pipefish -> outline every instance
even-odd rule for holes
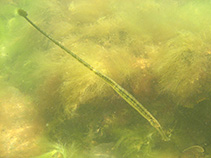
[[[164,141],[168,141],[169,139],[163,130],[160,124],[157,120],[141,103],[134,97],[117,83],[112,79],[97,70],[89,64],[74,53],[62,45],[57,41],[51,37],[46,33],[42,30],[36,25],[27,17],[28,15],[29,14],[25,11],[21,9],[18,9],[18,14],[24,18],[38,31],[51,41],[62,49],[86,67],[93,72],[98,76],[103,79],[106,83],[112,87],[114,91],[115,91],[130,105],[146,119],[160,134],[162,138]]]

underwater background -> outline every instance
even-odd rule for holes
[[[211,0],[206,0],[73,0],[38,0],[34,1],[24,0],[0,0],[0,158],[211,158],[211,152],[211,19]],[[19,16],[17,12],[19,8],[26,10],[30,19],[39,27],[67,48],[79,56],[88,63],[123,87],[141,103],[159,122],[170,141],[164,141],[157,130],[141,115],[120,96],[103,80],[58,47],[32,27],[23,17]]]

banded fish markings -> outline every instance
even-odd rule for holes
[[[47,38],[62,49],[67,53],[77,60],[79,62],[82,64],[101,78],[109,85],[113,88],[113,90],[117,93],[130,105],[140,114],[158,131],[164,141],[168,141],[170,140],[163,130],[160,124],[157,120],[141,103],[126,90],[123,88],[117,83],[112,79],[97,70],[81,58],[77,55],[62,45],[58,41],[51,37],[46,33],[42,30],[36,25],[27,17],[28,15],[29,14],[25,11],[21,9],[18,9],[18,14],[24,18],[37,30]]]

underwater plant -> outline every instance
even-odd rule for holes
[[[11,1],[0,2],[0,20],[2,24],[0,28],[0,51],[1,55],[0,62],[0,81],[5,80],[7,84],[0,82],[0,84],[18,89],[21,93],[30,97],[37,112],[38,118],[44,120],[35,127],[42,126],[45,136],[50,140],[49,144],[37,143],[34,147],[39,152],[29,151],[31,156],[64,157],[53,145],[60,144],[66,149],[67,157],[80,158],[141,158],[184,158],[200,156],[208,158],[211,150],[210,123],[210,99],[211,93],[210,83],[210,43],[211,39],[210,24],[211,2],[194,0],[172,0],[168,1],[158,0],[94,0],[36,1],[32,2],[24,0],[16,1]],[[172,141],[162,141],[158,132],[114,91],[106,82],[40,34],[15,12],[17,8],[26,9],[31,19],[51,36],[95,68],[123,87],[153,114],[165,130]],[[2,158],[7,156],[7,144],[2,142],[0,151]],[[9,104],[3,104],[0,113],[1,127],[7,117],[2,115],[1,111]],[[1,141],[6,140],[4,133],[10,133],[0,129]],[[189,148],[197,145],[201,146],[205,152],[195,152],[200,148]],[[10,148],[13,153],[17,151],[22,152],[21,148]],[[29,138],[28,143],[35,139],[40,134],[36,133],[34,138]],[[74,141],[76,148],[70,149]],[[2,3],[7,4],[9,8],[4,8]],[[6,99],[0,97],[0,104]],[[13,110],[9,110],[7,114],[13,114]],[[31,115],[23,120],[31,120]],[[4,88],[1,88],[0,93],[4,93]],[[6,142],[14,142],[12,138]],[[15,128],[11,133],[16,132]]]
[[[101,78],[117,92],[121,97],[137,111],[156,129],[160,134],[161,135],[163,140],[166,141],[170,140],[169,139],[163,130],[160,124],[154,116],[135,98],[128,92],[117,83],[113,80],[97,70],[85,61],[71,51],[65,47],[48,35],[31,21],[27,16],[28,14],[27,12],[21,9],[19,9],[18,12],[19,15],[23,17],[36,29],[42,34],[50,40],[55,44],[65,51],[65,52],[69,54],[78,61]]]
[[[43,154],[39,156],[33,157],[36,158],[67,158],[67,154],[66,151],[67,153],[65,146],[61,144],[57,143],[52,143],[51,146],[52,149],[50,151]]]
[[[206,38],[202,36],[198,33],[193,33],[189,31],[182,31],[177,34],[177,36],[166,42],[158,47],[155,51],[151,57],[152,70],[158,77],[159,86],[160,92],[165,94],[172,95],[172,97],[176,102],[177,105],[181,105],[187,107],[191,107],[198,102],[208,99],[208,93],[201,89],[205,87],[204,86],[205,82],[209,80],[209,56],[210,44],[206,44],[206,42],[209,43]]]
[[[30,157],[43,151],[39,144],[40,138],[43,133],[43,124],[41,119],[37,115],[37,111],[34,104],[29,96],[24,94],[18,89],[9,85],[7,82],[1,80],[0,85],[0,117],[0,157],[15,157],[19,158],[26,157]]]

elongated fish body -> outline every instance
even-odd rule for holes
[[[127,91],[123,88],[117,83],[112,79],[97,70],[89,64],[74,53],[62,45],[57,41],[51,37],[37,26],[27,17],[28,15],[29,14],[25,11],[21,9],[19,9],[18,12],[19,15],[23,17],[36,29],[42,34],[55,44],[65,51],[67,53],[77,60],[79,62],[82,64],[101,78],[109,85],[130,105],[146,119],[160,134],[162,138],[164,141],[168,141],[169,139],[163,130],[160,124],[157,120],[141,103]]]

